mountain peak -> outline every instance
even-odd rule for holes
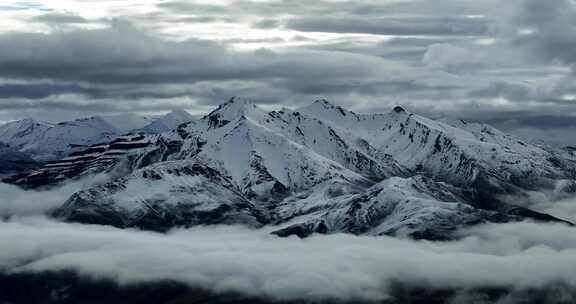
[[[307,106],[300,108],[301,110],[308,111],[320,111],[331,110],[348,111],[341,107],[336,105],[325,99],[319,99],[317,100],[316,100],[311,104]]]
[[[334,107],[331,102],[326,99],[319,99],[314,101],[315,104],[320,104],[328,106],[330,106]]]
[[[246,108],[255,108],[256,106],[254,102],[247,98],[243,97],[231,97],[227,102],[223,104],[223,107],[233,108],[237,109]]]
[[[174,109],[174,110],[150,123],[137,131],[143,131],[147,133],[160,133],[176,129],[180,125],[194,120],[194,117],[186,111],[182,109]]]
[[[45,126],[52,125],[48,123],[43,121],[37,120],[33,118],[24,118],[24,119],[13,121],[6,123],[6,125],[10,125],[9,124],[24,126],[37,124],[35,125],[47,125]]]
[[[233,120],[243,116],[247,117],[251,115],[260,111],[258,107],[251,101],[246,98],[242,98],[232,97],[231,99],[224,103],[220,105],[213,111],[205,117],[211,121],[211,126],[217,127],[218,126],[222,126]]]
[[[359,120],[359,116],[355,113],[340,106],[334,104],[325,99],[319,99],[310,105],[298,109],[297,111],[310,116],[320,119],[331,121],[338,121],[342,122],[343,119],[351,123],[355,122]]]
[[[393,112],[398,113],[406,113],[406,111],[403,107],[399,106],[395,106],[393,109]]]
[[[173,109],[173,110],[164,116],[164,118],[168,118],[180,120],[184,121],[188,121],[193,120],[193,116],[190,113],[183,109]]]

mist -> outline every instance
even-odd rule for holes
[[[376,237],[339,234],[314,236],[304,239],[295,237],[281,238],[269,233],[280,227],[253,229],[241,226],[209,226],[172,230],[165,234],[138,230],[60,222],[43,215],[62,204],[75,192],[108,181],[111,176],[95,175],[44,191],[26,191],[10,185],[1,184],[0,217],[0,273],[7,274],[73,271],[87,278],[113,280],[120,286],[169,280],[218,293],[237,292],[253,296],[284,300],[303,300],[379,301],[392,297],[395,284],[436,289],[470,290],[492,288],[517,291],[556,288],[568,302],[576,301],[576,228],[561,224],[545,224],[528,222],[484,225],[457,232],[458,240],[447,242],[432,242],[382,236]],[[554,202],[544,200],[531,206],[556,216],[576,220],[576,199],[566,199]],[[470,303],[470,298],[465,293],[453,303]],[[537,202],[540,196],[533,194],[532,201]]]
[[[40,215],[48,212],[60,206],[73,194],[78,191],[98,185],[110,180],[111,176],[106,174],[99,174],[95,175],[90,175],[78,180],[69,182],[65,184],[48,189],[30,190],[25,190],[13,185],[0,183],[0,214],[0,218],[15,216]]]
[[[0,223],[0,270],[10,273],[72,270],[89,277],[112,279],[121,285],[166,280],[171,280],[218,292],[238,292],[281,299],[383,300],[388,297],[390,284],[397,282],[433,288],[511,288],[518,290],[556,286],[576,287],[576,229],[562,225],[520,223],[482,226],[461,232],[462,240],[441,243],[384,237],[361,237],[349,235],[314,236],[306,239],[292,238],[279,238],[269,234],[269,229],[253,230],[242,227],[201,227],[173,230],[167,234],[130,230],[122,230],[111,227],[62,223],[38,216],[13,217]]]
[[[574,198],[570,198],[562,199],[557,201],[547,202],[537,204],[535,208],[542,212],[550,214],[557,217],[566,219],[573,222],[576,222],[576,197],[572,197]]]

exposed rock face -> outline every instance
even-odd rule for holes
[[[389,234],[431,239],[447,239],[456,228],[487,222],[503,222],[527,219],[560,221],[555,218],[520,207],[522,194],[541,189],[558,189],[567,193],[576,179],[576,161],[565,152],[547,149],[524,142],[488,126],[460,121],[436,121],[410,113],[399,107],[387,114],[358,114],[321,100],[303,109],[266,112],[250,102],[235,98],[223,104],[202,119],[179,125],[176,130],[159,134],[135,134],[122,136],[105,144],[96,145],[45,166],[31,174],[11,181],[24,187],[52,185],[97,172],[114,172],[115,179],[108,184],[76,193],[55,214],[68,220],[156,230],[203,224],[240,223],[255,226],[270,224],[285,225],[275,233],[280,235],[342,232],[375,235]],[[498,198],[502,195],[518,196],[518,205],[509,205]]]

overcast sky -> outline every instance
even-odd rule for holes
[[[271,108],[282,106],[295,107],[323,98],[356,111],[386,111],[399,104],[413,112],[434,117],[454,117],[485,122],[526,137],[549,140],[559,144],[576,144],[576,5],[574,0],[278,0],[39,0],[17,1],[5,0],[0,2],[0,121],[31,117],[54,121],[89,115],[123,112],[161,113],[177,107],[200,113],[234,96],[244,96]]]

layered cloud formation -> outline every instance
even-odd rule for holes
[[[146,1],[135,3],[120,1],[7,1],[0,9],[0,121],[32,116],[53,120],[69,119],[77,116],[120,111],[158,112],[181,106],[202,113],[231,96],[242,95],[274,107],[295,107],[319,98],[326,98],[357,111],[388,110],[397,103],[434,117],[448,116],[487,122],[524,136],[552,141],[558,144],[574,144],[576,90],[573,76],[576,9],[572,0],[544,1],[532,0],[494,1],[417,0],[307,1],[261,1],[239,0],[204,1]]]
[[[560,294],[570,302],[575,295],[570,292],[576,285],[576,238],[574,228],[560,225],[543,225],[524,223],[485,226],[461,233],[466,237],[459,241],[444,243],[419,242],[385,237],[356,237],[348,235],[315,236],[304,240],[295,238],[280,239],[263,231],[253,231],[240,227],[208,227],[173,231],[167,235],[105,227],[59,223],[35,216],[0,222],[0,243],[11,243],[0,254],[0,270],[15,272],[32,272],[73,270],[88,277],[113,279],[120,284],[125,284],[172,280],[220,292],[233,291],[281,299],[298,299],[381,300],[389,296],[389,288],[395,283],[428,288],[452,288],[462,290],[486,288],[499,288],[519,291],[543,288],[555,288],[555,301]]]

